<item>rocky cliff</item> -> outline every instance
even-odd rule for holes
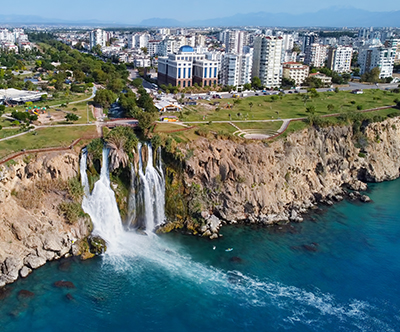
[[[60,203],[70,200],[65,189],[65,183],[79,173],[79,156],[73,152],[63,153],[50,153],[24,157],[0,166],[0,287],[15,280],[20,276],[25,277],[33,270],[43,265],[48,261],[72,254],[78,254],[80,250],[79,246],[80,240],[87,236],[91,225],[86,218],[80,218],[73,224],[63,216],[59,209]]]
[[[202,139],[185,146],[183,153],[190,157],[185,161],[184,184],[189,196],[188,200],[192,210],[202,211],[201,216],[206,219],[210,212],[228,222],[258,222],[267,224],[285,220],[301,221],[301,213],[321,202],[332,204],[334,200],[342,200],[347,187],[353,190],[366,190],[365,182],[376,182],[395,179],[399,176],[400,162],[400,119],[396,118],[363,126],[334,127],[318,129],[312,128],[295,133],[271,143],[259,142],[236,143],[228,140],[211,140]],[[206,237],[210,235],[209,228],[203,226],[201,230]]]

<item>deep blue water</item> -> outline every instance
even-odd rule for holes
[[[400,180],[370,186],[370,196],[374,201],[368,204],[343,202],[325,209],[323,213],[310,215],[303,223],[279,227],[227,226],[222,229],[224,238],[214,241],[174,233],[152,239],[144,237],[132,237],[124,252],[119,255],[108,255],[84,262],[74,259],[50,263],[34,272],[27,278],[8,286],[9,295],[0,301],[0,331],[177,331],[400,331]],[[52,285],[57,280],[73,281],[76,289],[59,289]],[[17,298],[21,289],[32,291],[36,295],[29,299]],[[67,292],[74,298],[67,299]],[[234,248],[226,253],[225,248]]]

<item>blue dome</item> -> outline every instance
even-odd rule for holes
[[[194,52],[194,49],[190,46],[186,45],[181,47],[180,47],[179,51],[182,52]]]

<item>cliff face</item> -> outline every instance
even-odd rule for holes
[[[186,155],[194,155],[186,161],[184,179],[185,185],[190,194],[191,205],[201,206],[201,210],[211,212],[225,220],[233,222],[241,220],[256,222],[270,223],[280,220],[301,220],[298,213],[304,212],[318,202],[324,201],[330,204],[333,199],[342,200],[343,186],[347,184],[352,189],[359,190],[366,187],[363,182],[376,182],[394,179],[399,176],[400,162],[400,119],[389,119],[383,122],[370,124],[355,135],[352,127],[338,127],[319,129],[309,129],[293,134],[286,138],[267,144],[261,142],[240,144],[226,140],[199,140],[186,147]]]
[[[32,158],[26,157],[7,165],[0,166],[0,287],[17,279],[19,275],[24,277],[29,274],[31,270],[43,265],[47,261],[55,259],[71,254],[77,254],[79,250],[78,246],[79,240],[88,235],[89,229],[87,221],[80,219],[73,225],[69,224],[59,212],[58,208],[59,204],[67,199],[64,191],[56,186],[61,180],[67,180],[77,175],[79,170],[79,156],[73,153],[52,153],[48,154],[41,154]]]

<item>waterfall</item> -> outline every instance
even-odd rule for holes
[[[103,157],[100,178],[95,184],[94,187],[93,192],[83,198],[82,207],[84,211],[90,215],[94,227],[93,234],[98,235],[108,242],[108,244],[118,241],[120,234],[123,233],[123,227],[114,192],[110,186],[108,162],[108,149],[103,149]],[[84,185],[87,180],[86,171],[86,164],[81,161],[81,174],[85,173],[82,179],[82,185]]]
[[[84,149],[82,150],[82,154],[80,162],[80,170],[81,180],[84,191],[84,195],[87,196],[90,194],[89,184],[87,175],[86,171],[87,165],[87,151],[88,150]]]
[[[143,145],[139,143],[138,148],[139,162],[138,171],[135,170],[135,166],[131,164],[131,176],[130,191],[128,199],[128,210],[126,223],[129,229],[139,228],[145,230],[147,234],[152,233],[156,227],[164,222],[165,216],[165,183],[161,158],[161,149],[156,150],[154,159],[153,157],[153,150],[150,144]],[[119,237],[124,230],[113,190],[111,189],[110,184],[108,161],[108,149],[104,148],[100,178],[95,185],[92,193],[90,194],[88,178],[86,173],[87,161],[87,150],[83,151],[80,163],[80,167],[81,179],[85,194],[82,205],[84,211],[89,214],[92,220],[94,227],[93,233],[99,235],[108,242]],[[148,152],[147,164],[144,167],[144,159],[142,155],[142,148],[146,147]]]

